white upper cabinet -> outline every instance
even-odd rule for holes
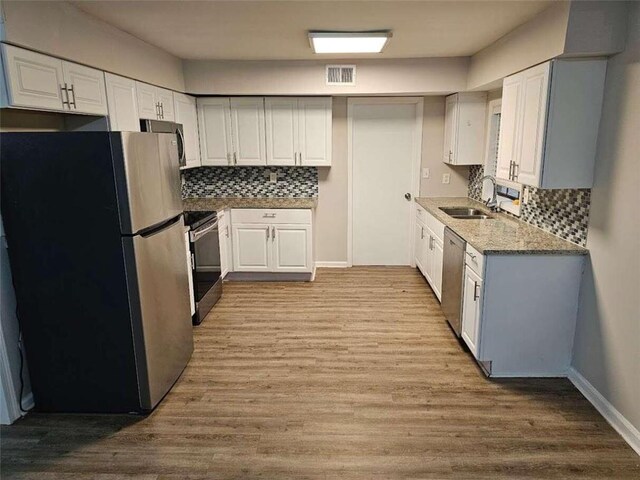
[[[140,125],[138,111],[136,89],[136,81],[109,73],[105,73],[105,78],[110,128],[111,131],[140,131]]]
[[[79,113],[83,113],[97,115],[107,115],[108,111],[105,85],[104,72],[102,71],[69,62],[63,61],[63,72],[65,84],[67,87],[68,97],[70,110]]]
[[[5,106],[19,107],[101,115],[107,115],[107,104],[104,77],[103,72],[98,70],[8,45],[2,44],[2,50],[7,99]]]
[[[298,125],[298,102],[296,98],[284,97],[286,98],[271,97],[273,98],[265,98],[266,134],[266,152],[268,165],[277,165],[292,166],[297,164],[299,152]]]
[[[443,162],[454,165],[476,165],[484,163],[484,150],[486,115],[486,92],[473,92],[471,93],[458,93],[447,97],[445,105],[445,125]]]
[[[547,62],[506,78],[503,83],[503,94],[498,161],[498,177],[536,187],[552,189],[581,188],[591,188],[593,184],[593,173],[606,70],[606,59],[567,59]]]
[[[209,98],[197,98],[197,107],[201,162],[202,166],[222,166],[231,165],[234,148],[231,135],[231,122],[230,103],[229,98],[215,97]]]
[[[141,82],[136,81],[136,86],[138,101],[138,107],[140,118],[143,119],[175,121],[174,109],[173,92],[168,90],[157,87]]]
[[[299,157],[298,164],[304,166],[331,166],[332,146],[332,101],[331,97],[298,98],[299,128]]]
[[[265,127],[264,100],[262,97],[240,97],[238,98],[231,98],[230,103],[232,131],[232,135],[234,148],[233,155],[233,165],[266,165]]]
[[[159,88],[157,88],[157,99],[159,104],[161,120],[168,121],[175,121],[174,105],[173,92],[170,90]]]
[[[198,122],[196,106],[196,98],[179,93],[174,93],[173,96],[174,101],[175,121],[183,126],[184,138],[184,145],[186,165],[182,168],[189,168],[201,166],[199,141],[198,134]]]

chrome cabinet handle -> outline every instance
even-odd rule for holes
[[[263,213],[263,218],[275,218],[276,216],[276,214],[274,213],[265,213],[264,215]]]
[[[517,181],[519,174],[519,166],[521,165],[514,163],[514,167],[513,180],[516,181]]]
[[[234,151],[233,156],[234,164],[237,165],[237,153],[235,152]]]
[[[421,239],[424,239],[424,227],[421,227]]]
[[[476,255],[471,253],[468,253],[469,256],[474,260],[476,259]]]
[[[474,280],[474,302],[478,300],[479,298],[479,294],[478,289],[479,285],[476,280],[475,282]]]
[[[70,108],[69,96],[69,92],[67,88],[67,83],[65,83],[63,87],[62,83],[60,86],[62,101],[63,106],[66,105]],[[66,94],[66,102],[64,99],[64,94]]]
[[[76,99],[75,95],[74,86],[75,85],[71,84],[70,88],[67,90],[71,92],[72,99],[73,99],[69,104],[69,106],[73,106],[74,109],[77,109],[76,103]]]
[[[155,105],[156,109],[156,115],[159,120],[160,118],[160,106],[159,108],[160,103],[158,101]]]
[[[430,234],[429,247],[432,251],[433,249],[433,238]]]
[[[225,232],[226,238],[229,238],[229,227],[227,224],[225,227]]]
[[[162,101],[160,104],[161,114],[161,118],[164,119],[164,106]]]
[[[299,152],[299,164],[301,167],[303,159],[302,152]]]
[[[274,226],[270,227],[272,228],[271,233],[272,237],[272,241],[275,241],[275,228]]]

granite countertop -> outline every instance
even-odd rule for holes
[[[312,209],[317,207],[317,198],[304,198],[300,197],[292,198],[276,198],[262,197],[258,198],[240,197],[190,197],[183,199],[183,206],[185,210],[192,211],[203,211],[210,210],[219,211],[228,208],[254,208],[261,209],[265,208],[272,209]]]
[[[422,207],[479,251],[484,254],[545,254],[568,255],[588,255],[588,250],[503,213],[493,214],[496,218],[482,220],[456,219],[443,212],[439,207],[466,207],[477,208],[489,212],[483,204],[467,197],[419,197],[414,200]]]

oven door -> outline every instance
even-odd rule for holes
[[[191,252],[193,256],[193,278],[196,309],[193,319],[194,324],[200,324],[204,318],[219,299],[222,292],[222,286],[220,252],[218,232],[218,221],[214,220],[199,227],[190,233]]]

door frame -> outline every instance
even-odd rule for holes
[[[422,152],[423,116],[424,97],[398,97],[352,97],[347,100],[347,111],[348,165],[347,170],[348,192],[348,204],[347,208],[348,218],[347,241],[347,267],[353,267],[353,106],[358,105],[416,105],[415,131],[417,140],[412,161],[412,170],[411,179],[412,191],[410,192],[412,196],[410,208],[410,230],[409,234],[410,266],[415,267],[414,245],[415,241],[414,235],[415,225],[414,221],[416,209],[415,197],[419,195],[420,183],[420,172]]]

